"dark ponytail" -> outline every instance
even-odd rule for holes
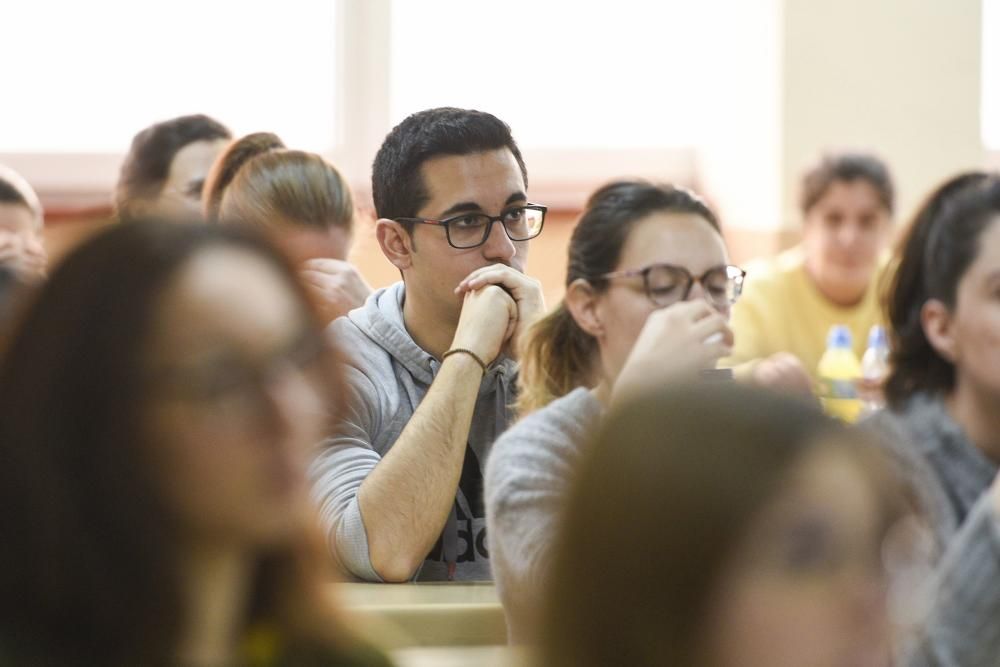
[[[939,300],[950,308],[954,306],[959,283],[978,254],[981,234],[1000,212],[1000,176],[981,172],[967,172],[951,178],[933,191],[918,211],[897,250],[897,265],[888,296],[887,313],[890,326],[891,351],[890,358],[891,370],[886,382],[885,392],[888,405],[897,410],[916,392],[938,393],[950,391],[954,387],[955,367],[934,349],[924,331],[921,315],[924,304],[931,299]]]

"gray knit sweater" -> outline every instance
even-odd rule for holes
[[[936,565],[934,587],[936,595],[928,616],[904,650],[902,664],[908,667],[994,667],[1000,664],[1000,522],[987,491],[998,471],[997,465],[990,461],[968,439],[961,428],[950,416],[940,398],[917,394],[901,411],[884,411],[873,416],[866,424],[889,436],[885,443],[895,461],[920,498],[940,545],[941,556]]]
[[[539,612],[551,547],[567,489],[577,466],[582,446],[600,417],[602,406],[588,389],[579,388],[518,422],[497,440],[487,464],[485,475],[485,491],[489,540],[494,579],[507,617],[509,639],[513,643],[528,643],[536,638]]]

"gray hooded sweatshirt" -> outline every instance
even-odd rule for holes
[[[400,282],[372,294],[363,306],[332,322],[329,332],[345,360],[346,408],[310,469],[313,489],[334,555],[345,570],[364,581],[382,581],[370,562],[367,533],[358,505],[358,491],[363,481],[393,446],[429,388],[441,366],[439,361],[415,343],[403,324],[404,285]],[[494,440],[506,429],[513,416],[509,408],[515,398],[516,363],[504,356],[490,365],[480,387],[469,434],[464,464],[454,506],[441,537],[414,576],[416,581],[491,579],[486,535],[482,472]]]

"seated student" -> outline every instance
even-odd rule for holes
[[[671,379],[694,379],[728,353],[733,337],[727,325],[728,312],[740,293],[744,271],[730,264],[716,217],[701,199],[684,189],[638,181],[620,181],[604,186],[592,195],[570,239],[566,296],[560,307],[533,326],[523,346],[518,409],[527,416],[498,440],[487,466],[486,481],[488,527],[493,572],[507,616],[510,639],[515,642],[531,642],[537,629],[540,584],[545,580],[556,519],[584,441],[596,425],[604,405],[641,386]],[[782,358],[759,365],[777,385],[787,375],[803,372]]]
[[[311,535],[315,518],[305,474],[308,454],[325,423],[327,407],[340,398],[322,330],[292,269],[263,239],[247,230],[160,222],[138,222],[109,228],[74,251],[58,267],[28,307],[0,362],[0,530],[6,536],[0,568],[0,663],[26,665],[320,665],[386,665],[384,657],[355,638],[327,606],[325,554]]]
[[[4,165],[0,165],[0,265],[12,272],[21,283],[33,282],[44,276],[47,264],[47,256],[42,235],[44,223],[43,210],[36,194],[27,182],[18,174]]]
[[[1000,652],[1000,482],[997,477],[1000,462],[1000,322],[997,297],[1000,256],[1000,175],[972,172],[955,177],[938,188],[919,211],[900,246],[898,262],[888,301],[891,348],[891,370],[885,387],[888,409],[872,417],[870,424],[891,436],[887,443],[923,503],[943,552],[938,567],[935,603],[904,665],[995,665]]]
[[[871,326],[882,323],[878,289],[883,267],[879,257],[889,239],[895,192],[887,167],[871,155],[847,153],[825,156],[803,179],[800,203],[803,217],[802,243],[773,260],[750,264],[742,300],[733,310],[732,325],[736,340],[731,363],[751,362],[781,351],[795,355],[814,379],[830,327],[842,323],[850,328],[857,357],[863,355]]]
[[[663,387],[613,409],[586,452],[572,486],[557,541],[542,628],[541,664],[553,667],[689,665],[703,667],[890,667],[893,630],[886,600],[896,576],[884,560],[884,548],[901,554],[895,528],[910,512],[901,492],[874,449],[859,434],[823,416],[814,405],[732,383]]]
[[[196,219],[200,216],[202,188],[210,167],[232,138],[230,131],[216,120],[201,114],[178,117],[157,123],[139,132],[134,138],[122,165],[114,196],[114,205],[119,219],[128,219],[152,215],[185,221]]]
[[[506,124],[486,112],[439,107],[411,115],[389,132],[374,161],[372,181],[377,220],[376,235],[383,253],[402,273],[402,282],[375,292],[362,308],[334,321],[329,330],[346,358],[348,409],[313,466],[314,492],[320,498],[332,547],[341,566],[357,578],[374,581],[486,579],[490,577],[482,491],[482,468],[495,438],[509,425],[517,365],[507,350],[545,308],[539,282],[524,275],[530,239],[541,233],[546,207],[528,203],[526,166]]]
[[[372,290],[357,270],[346,259],[350,248],[355,211],[349,186],[337,170],[319,155],[295,150],[287,150],[277,136],[269,133],[254,133],[235,141],[217,159],[207,179],[203,194],[203,210],[207,222],[229,222],[234,220],[260,227],[270,233],[304,269],[299,273],[314,295],[327,323],[361,305]]]

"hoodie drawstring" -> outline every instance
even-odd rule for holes
[[[453,581],[457,568],[458,536],[458,524],[456,508],[457,503],[452,506],[450,514],[445,525],[443,537],[443,553],[447,566],[447,575],[449,581]]]
[[[509,407],[506,400],[507,392],[507,382],[506,373],[497,370],[496,375],[497,380],[495,410],[495,418],[496,430],[494,436],[494,441],[509,425]]]

